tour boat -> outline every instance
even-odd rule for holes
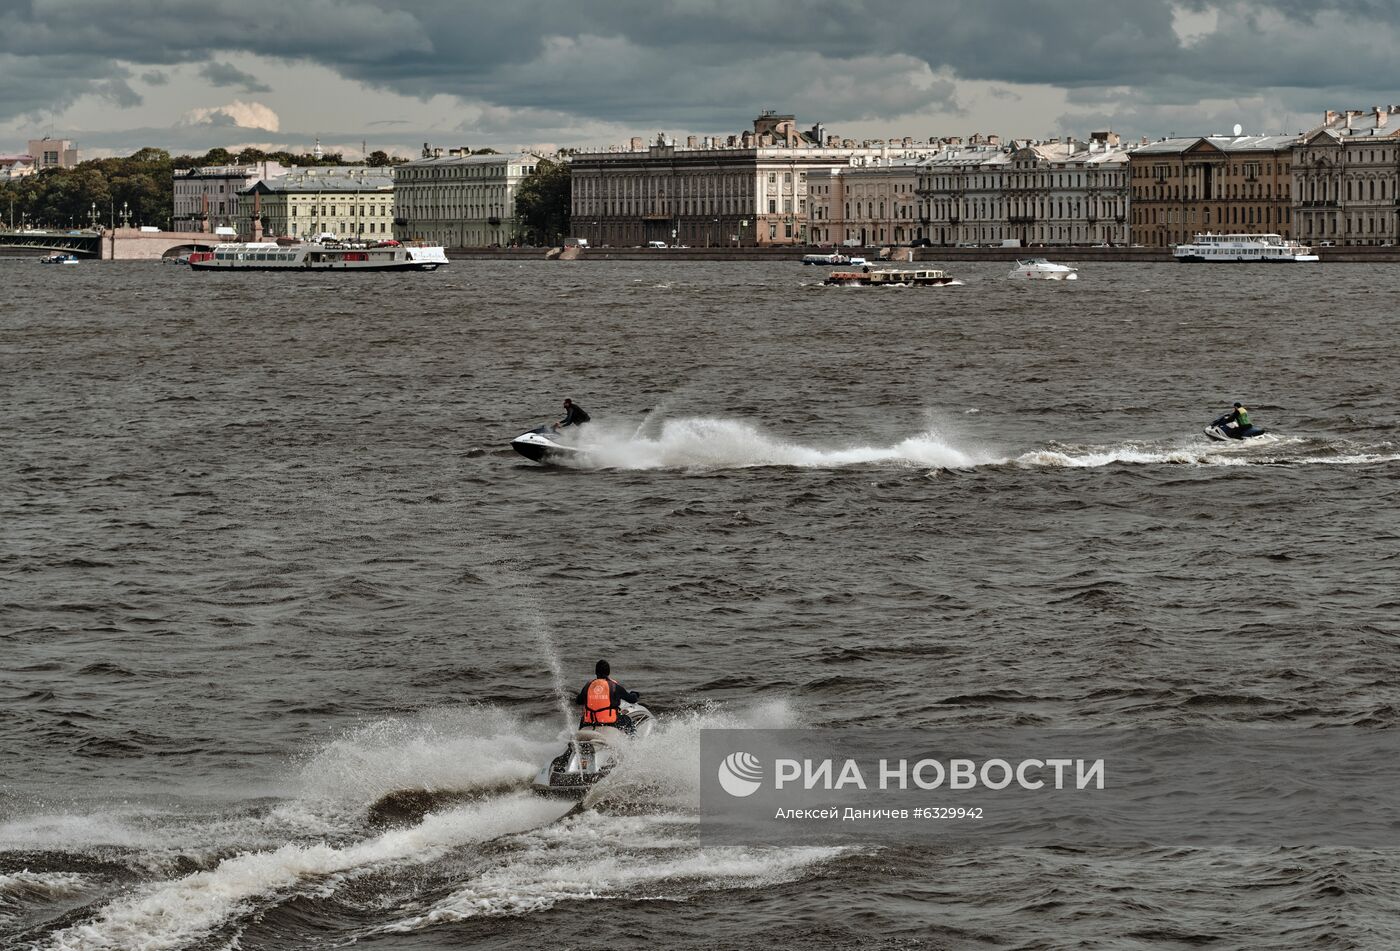
[[[46,264],[75,265],[79,263],[79,258],[75,255],[61,252],[57,252],[40,258],[40,262]]]
[[[858,271],[834,271],[823,282],[828,285],[845,286],[916,287],[951,285],[963,283],[950,277],[944,271],[937,269],[864,268]]]
[[[1309,247],[1275,234],[1219,234],[1209,232],[1196,234],[1193,242],[1173,246],[1173,253],[1177,261],[1185,263],[1247,263],[1251,262],[1270,263],[1316,262],[1320,259]]]
[[[832,253],[826,254],[817,253],[803,255],[802,262],[805,265],[838,265],[850,263],[851,259],[847,256],[839,253]]]
[[[1077,280],[1077,268],[1053,263],[1043,258],[1033,258],[1031,259],[1018,259],[1015,267],[1009,272],[1009,277],[1013,279],[1052,280]]]
[[[326,270],[340,271],[433,270],[449,263],[442,246],[416,246],[387,241],[370,244],[328,241],[323,243],[300,243],[285,246],[277,243],[235,243],[218,245],[211,251],[197,251],[190,254],[188,264],[194,270]]]

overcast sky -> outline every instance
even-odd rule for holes
[[[766,107],[794,114],[804,129],[819,121],[831,132],[854,138],[994,133],[1007,137],[1046,137],[1112,128],[1127,136],[1209,134],[1241,123],[1248,132],[1292,132],[1318,124],[1322,111],[1400,102],[1395,66],[1400,37],[1400,3],[1378,0],[604,0],[246,0],[218,4],[168,0],[0,0],[0,152],[22,151],[27,138],[44,134],[73,138],[88,155],[123,154],[148,145],[196,153],[217,145],[309,149],[314,139],[358,158],[361,145],[412,155],[423,144],[499,148],[611,144],[635,135],[733,134]]]

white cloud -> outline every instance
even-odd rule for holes
[[[220,106],[195,108],[184,113],[178,124],[186,126],[200,126],[233,127],[279,131],[280,119],[276,112],[262,103],[236,100]]]

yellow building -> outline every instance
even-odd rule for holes
[[[393,236],[394,202],[393,168],[357,166],[323,166],[297,169],[273,178],[259,181],[240,192],[238,229],[240,239],[249,240],[259,234],[266,237],[286,236],[303,239],[329,233],[341,239],[386,240]]]

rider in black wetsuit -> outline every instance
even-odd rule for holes
[[[562,427],[577,426],[589,422],[591,417],[581,406],[573,403],[571,399],[565,398],[562,403],[566,416],[553,426],[556,431]]]

